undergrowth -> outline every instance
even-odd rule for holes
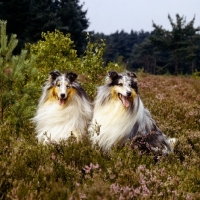
[[[170,137],[175,137],[179,140],[174,149],[174,153],[166,156],[144,151],[134,146],[130,141],[123,147],[114,147],[111,151],[106,153],[101,151],[98,146],[92,146],[87,136],[78,144],[73,137],[66,141],[62,141],[60,144],[52,143],[46,145],[42,145],[38,143],[35,137],[34,128],[30,123],[28,127],[21,130],[20,136],[14,133],[10,135],[10,130],[6,124],[2,124],[0,128],[0,199],[69,199],[73,200],[80,199],[186,199],[200,199],[200,98],[200,79],[195,79],[188,77],[159,76],[145,75],[139,75],[139,87],[140,95],[145,105],[150,111],[161,130]]]
[[[20,56],[13,56],[12,52],[17,43],[16,36],[11,36],[9,43],[6,34],[6,22],[0,21],[1,34],[0,47],[0,86],[1,90],[0,97],[0,199],[24,199],[33,200],[59,199],[63,200],[96,199],[174,199],[200,199],[200,94],[200,80],[198,76],[189,77],[155,76],[145,74],[141,71],[138,75],[140,95],[145,105],[150,111],[161,130],[169,137],[176,137],[178,141],[173,152],[167,156],[149,151],[145,143],[129,141],[122,147],[114,147],[108,152],[102,152],[98,146],[93,146],[87,136],[78,144],[73,136],[65,141],[43,145],[37,142],[33,124],[30,123],[30,119],[34,114],[41,91],[41,86],[51,70],[57,69],[63,72],[66,70],[76,72],[79,76],[79,80],[92,100],[95,95],[95,87],[103,83],[106,71],[120,69],[119,65],[115,63],[109,63],[106,67],[102,58],[105,48],[103,39],[98,43],[92,44],[88,35],[88,44],[82,58],[77,56],[69,35],[64,35],[58,31],[51,33],[42,33],[43,39],[35,44],[27,45],[27,50],[22,52]]]

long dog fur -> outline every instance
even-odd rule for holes
[[[105,84],[97,88],[97,93],[96,97],[94,101],[94,108],[92,122],[89,128],[89,132],[91,136],[91,139],[94,144],[97,143],[104,150],[109,150],[112,146],[117,145],[123,145],[128,139],[132,139],[136,137],[137,133],[139,133],[145,136],[149,134],[154,133],[150,140],[147,142],[151,142],[152,150],[162,149],[163,153],[168,153],[172,151],[172,148],[166,136],[157,126],[155,122],[152,118],[150,112],[144,107],[143,103],[140,98],[138,91],[137,77],[135,73],[131,72],[127,72],[123,74],[119,74],[114,71],[108,73],[106,79]]]
[[[91,105],[86,94],[86,93],[79,83],[76,80],[78,76],[74,73],[70,72],[65,74],[61,74],[58,70],[52,71],[43,88],[42,94],[39,102],[37,111],[36,116],[32,119],[36,126],[36,131],[38,140],[44,142],[51,141],[49,140],[58,142],[62,139],[68,139],[72,134],[79,140],[81,139],[83,134],[87,131],[87,125],[91,119],[92,113]]]

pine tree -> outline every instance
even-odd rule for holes
[[[185,26],[184,31],[185,41],[186,39],[188,46],[187,44],[186,53],[186,61],[189,61],[189,69],[187,69],[187,72],[191,72],[189,73],[193,74],[195,70],[195,61],[197,57],[197,52],[199,48],[199,44],[198,43],[200,40],[200,34],[196,32],[198,32],[200,31],[200,27],[194,28],[194,26],[195,16],[192,21],[191,21]]]
[[[87,43],[85,30],[88,28],[89,24],[88,19],[86,19],[87,10],[85,11],[82,10],[83,6],[84,5],[79,5],[79,0],[61,0],[59,5],[58,8],[58,15],[61,19],[62,23],[62,27],[59,27],[58,30],[59,30],[66,34],[70,33],[71,35],[71,37],[74,42],[79,55],[83,53]]]
[[[7,32],[9,36],[13,33],[17,34],[18,36],[18,44],[16,48],[15,49],[15,53],[19,53],[24,44],[24,40],[26,36],[24,31],[26,28],[28,21],[29,12],[29,8],[30,4],[29,5],[30,0],[6,0],[1,0],[0,5],[0,19],[5,20],[8,22],[7,27]]]
[[[22,50],[20,55],[16,56],[12,55],[14,49],[17,45],[18,41],[15,34],[11,35],[9,42],[8,41],[8,37],[6,34],[6,21],[0,21],[0,32],[1,30],[0,39],[0,122],[7,125],[18,134],[20,129],[26,127],[29,118],[33,115],[33,111],[35,107],[35,100],[37,92],[37,88],[35,82],[37,74],[37,70],[33,66],[35,60],[34,56],[27,59],[27,50]]]
[[[133,48],[131,59],[131,63],[134,68],[134,65],[137,69],[139,66],[139,68],[143,67],[145,72],[155,74],[156,72],[156,58],[157,52],[155,47],[149,39],[150,38],[145,38],[143,42],[139,44],[135,44]]]
[[[18,44],[16,53],[20,53],[21,48],[24,48],[24,44],[30,42],[37,42],[41,37],[41,33],[49,31],[51,32],[56,29],[61,31],[65,34],[71,33],[71,37],[74,42],[79,55],[83,53],[87,43],[86,38],[86,34],[85,30],[88,28],[89,24],[88,20],[86,17],[87,11],[83,11],[83,5],[79,5],[79,0],[41,0],[8,0],[0,0],[0,19],[7,20],[8,24],[7,31],[8,35],[11,35],[11,33],[17,33],[19,40],[19,44]]]
[[[57,16],[57,12],[56,7],[59,6],[55,1],[54,3],[50,0],[45,0],[41,1],[37,0],[32,0],[30,4],[28,20],[27,26],[25,27],[24,34],[26,35],[25,40],[25,42],[37,42],[40,38],[41,40],[41,34],[42,32],[53,31],[62,25],[62,23],[60,19],[61,18]]]
[[[173,70],[176,75],[180,72],[180,69],[185,72],[190,72],[186,69],[180,68],[180,62],[184,68],[187,68],[185,64],[188,60],[194,61],[195,59],[195,54],[196,48],[194,48],[195,45],[198,39],[196,32],[199,31],[199,28],[194,28],[193,25],[195,20],[195,16],[188,24],[186,24],[186,20],[184,16],[180,17],[177,13],[176,18],[176,22],[173,22],[173,21],[170,15],[168,15],[168,18],[170,22],[173,31],[169,31],[162,28],[162,26],[159,26],[154,23],[153,24],[154,29],[153,33],[150,38],[154,45],[155,45],[161,50],[167,50],[171,53],[171,57],[169,57],[169,61],[173,60],[174,66],[174,70]]]

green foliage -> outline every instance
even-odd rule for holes
[[[193,73],[195,65],[195,60],[197,56],[198,44],[199,38],[200,40],[200,34],[199,36],[198,32],[200,29],[199,27],[195,28],[194,27],[195,16],[189,23],[186,23],[186,20],[184,16],[180,17],[177,13],[176,15],[176,23],[174,23],[170,15],[168,15],[168,17],[172,30],[170,31],[166,30],[160,26],[159,26],[154,23],[153,24],[154,29],[153,33],[150,37],[150,39],[155,46],[161,51],[166,52],[164,51],[168,51],[169,55],[168,56],[168,63],[172,63],[171,65],[175,68],[172,70],[176,75],[181,72],[181,70],[185,72],[186,71],[190,73]],[[187,67],[192,69],[191,70],[190,72],[187,68],[183,70],[182,64],[184,66],[189,60],[190,66]]]
[[[200,72],[197,70],[196,69],[192,75],[195,79],[196,78],[200,77]]]
[[[122,60],[127,69],[134,71],[143,67],[145,72],[153,74],[164,74],[168,73],[173,74],[192,74],[195,70],[199,70],[199,61],[200,37],[199,33],[200,27],[194,27],[195,17],[190,21],[186,22],[186,17],[182,17],[176,14],[175,23],[169,14],[168,16],[169,22],[171,26],[171,30],[165,30],[161,25],[157,25],[153,22],[154,29],[151,33],[142,31],[139,32],[135,31],[136,32],[131,31],[129,34],[123,31],[114,33],[109,35],[99,34],[100,33],[93,34],[93,39],[105,38],[106,47],[104,57],[104,61],[107,63],[112,62],[116,62],[120,59],[123,58]]]
[[[0,119],[1,123],[5,123],[11,127],[13,126],[15,127],[15,131],[19,132],[20,127],[26,126],[28,122],[27,120],[32,116],[33,111],[35,104],[33,97],[36,90],[35,83],[37,71],[33,66],[35,60],[34,56],[27,59],[27,50],[22,50],[21,54],[17,56],[13,56],[12,53],[17,44],[16,35],[12,35],[8,43],[8,38],[6,35],[6,21],[0,21],[1,34],[0,53],[0,114]]]
[[[64,0],[60,1],[44,0],[20,0],[22,1],[14,0],[10,1],[4,0],[0,0],[0,19],[8,20],[8,28],[7,30],[9,36],[13,33],[18,34],[19,42],[16,53],[20,53],[21,48],[24,48],[24,44],[28,42],[30,43],[37,42],[41,37],[41,32],[53,31],[57,29],[67,34],[71,34],[72,39],[75,41],[76,50],[77,50],[79,54],[82,54],[85,48],[87,42],[85,38],[85,31],[89,25],[88,19],[86,17],[87,11],[83,11],[83,5],[77,0]]]
[[[143,42],[139,44],[134,46],[132,53],[131,61],[129,61],[133,64],[135,64],[144,68],[145,72],[146,72],[150,73],[155,74],[156,70],[156,51],[155,47],[152,43],[149,38],[145,38]]]
[[[57,14],[60,18],[62,23],[62,26],[57,28],[66,34],[66,33],[70,33],[71,37],[75,44],[78,54],[78,55],[82,55],[87,44],[86,38],[86,34],[85,30],[89,27],[89,22],[87,18],[86,19],[87,10],[83,12],[83,4],[81,4],[79,0],[60,0],[62,1],[57,1],[58,4],[56,8],[57,12]]]
[[[84,81],[83,84],[86,90],[90,97],[94,97],[96,89],[97,86],[102,84],[104,80],[105,75],[108,71],[112,69],[118,70],[122,69],[118,65],[113,63],[109,63],[106,68],[103,60],[103,56],[105,49],[105,45],[104,40],[101,40],[97,43],[91,43],[89,35],[88,36],[88,42],[84,55],[81,60],[80,72],[83,76]]]
[[[111,63],[106,67],[104,66],[103,55],[105,49],[105,45],[104,40],[95,43],[91,43],[89,33],[87,37],[88,43],[86,49],[82,58],[77,56],[77,51],[73,47],[73,42],[71,39],[69,34],[65,35],[57,30],[54,32],[41,33],[44,40],[39,41],[35,44],[29,44],[31,55],[36,55],[36,61],[35,66],[38,70],[38,81],[41,85],[44,82],[50,72],[55,69],[59,70],[64,73],[66,70],[76,72],[79,76],[79,78],[90,97],[93,97],[95,93],[96,87],[99,83],[100,85],[104,79],[105,73],[112,68],[118,70],[121,68],[116,64]]]
[[[13,34],[14,33],[18,35],[19,39],[18,45],[15,50],[17,49],[18,51],[18,53],[20,53],[22,45],[22,41],[24,40],[24,26],[25,28],[27,24],[27,20],[29,13],[29,6],[30,1],[28,0],[20,0],[22,1],[15,0],[9,1],[5,0],[1,0],[0,7],[0,19],[2,19],[8,21],[7,30],[7,32],[9,36]],[[20,45],[20,49],[19,47]]]
[[[38,70],[39,71],[38,75],[38,79],[41,84],[41,81],[44,82],[51,70],[57,69],[62,71],[67,70],[74,70],[75,66],[80,63],[78,56],[77,58],[76,50],[73,49],[73,42],[70,38],[70,35],[66,35],[66,36],[61,32],[57,30],[54,31],[56,32],[52,32],[42,33],[42,36],[43,40],[39,40],[37,43],[33,44],[29,44],[30,46],[30,51],[31,55],[36,55],[36,61],[35,66]]]

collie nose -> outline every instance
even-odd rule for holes
[[[60,96],[62,97],[60,98],[65,98],[65,94],[63,93],[62,92]]]
[[[131,96],[131,92],[128,91],[127,94],[127,96],[131,97],[129,96]]]

